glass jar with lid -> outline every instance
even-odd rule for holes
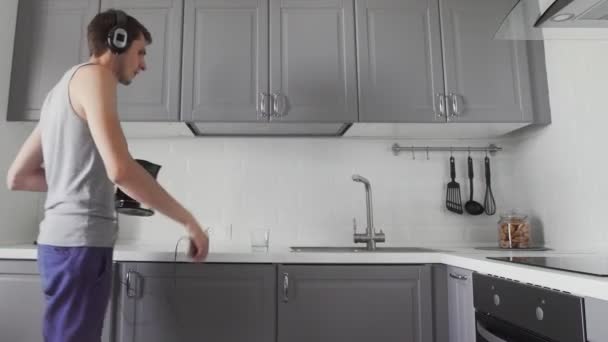
[[[529,248],[532,242],[531,235],[531,227],[528,219],[528,215],[518,210],[511,210],[500,215],[500,220],[498,223],[498,233],[499,247],[509,249],[524,248]]]

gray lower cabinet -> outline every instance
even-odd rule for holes
[[[142,23],[150,31],[152,38],[152,44],[146,47],[146,63],[147,69],[139,74],[129,86],[119,85],[117,93],[117,106],[121,121],[179,121],[180,75],[183,4],[183,0],[101,0],[102,11],[111,8],[122,9]]]
[[[357,37],[359,88],[359,122],[445,122],[445,118],[439,115],[444,87],[443,64],[441,52],[441,42],[439,8],[438,0],[357,0]]]
[[[0,260],[0,304],[0,341],[30,342],[31,341],[42,341],[42,324],[44,312],[44,297],[40,275],[36,261],[16,260]],[[111,336],[112,326],[112,316],[113,306],[109,304],[105,319],[102,342],[112,342]]]
[[[354,0],[270,0],[270,92],[272,97],[273,109],[271,119],[286,122],[354,122],[358,120],[355,45]]]
[[[45,97],[52,87],[69,68],[88,59],[88,47],[86,33],[86,27],[91,19],[99,12],[99,0],[28,0],[19,1],[12,66],[10,95],[7,116],[8,121],[35,121],[39,119],[41,106]]]
[[[528,55],[525,41],[493,40],[494,35],[503,20],[515,4],[517,0],[439,0],[440,6],[446,91],[447,111],[450,121],[482,123],[487,122],[532,122],[533,118],[531,95],[530,72],[528,65]]]
[[[116,342],[132,342],[139,341],[152,342],[181,341],[270,342],[275,340],[276,305],[275,298],[276,288],[275,277],[276,269],[271,265],[141,263],[120,263],[121,290],[117,299],[116,320]]]
[[[280,265],[278,271],[278,342],[365,342],[369,341],[398,342],[429,342],[433,340],[432,333],[431,284],[430,265],[391,266],[377,265],[338,265],[334,266],[314,265]]]
[[[473,299],[473,284],[472,271],[451,266],[447,266],[448,311],[449,329],[449,342],[468,342],[475,341],[476,337],[475,322],[475,313]]]
[[[588,297],[584,299],[585,309],[585,314],[587,338],[587,342],[603,342],[608,341],[608,326],[606,323],[606,318],[608,315],[608,301]]]
[[[42,341],[42,324],[44,305],[44,299],[40,277],[38,271],[37,265],[35,261],[22,261],[0,260],[0,312],[0,341]]]

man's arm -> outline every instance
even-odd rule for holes
[[[82,68],[75,76],[70,87],[70,93],[76,107],[81,107],[97,148],[103,160],[109,179],[123,191],[131,197],[165,215],[183,225],[192,237],[196,250],[195,259],[201,260],[207,255],[208,241],[199,224],[190,212],[181,205],[168,193],[160,185],[142,166],[133,159],[128,150],[127,142],[119,122],[116,106],[116,82],[111,72],[102,66],[93,65]]]
[[[43,160],[40,129],[38,124],[25,142],[21,148],[9,169],[7,175],[7,187],[11,190],[18,190],[43,192],[47,192],[47,185],[45,177],[45,170],[42,168]]]

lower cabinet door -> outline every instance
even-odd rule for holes
[[[278,271],[278,342],[366,342],[371,341],[394,342],[432,342],[432,317],[430,265],[391,266],[379,265],[360,266],[280,265]]]
[[[0,341],[42,341],[42,323],[44,307],[44,299],[40,277],[37,267],[36,261],[26,261],[0,260]]]
[[[448,277],[448,309],[450,342],[468,342],[475,341],[476,332],[475,323],[475,312],[473,300],[473,282],[472,271],[451,266],[447,267]]]
[[[141,263],[120,263],[121,290],[117,300],[117,341],[122,342],[200,341],[223,342],[274,342],[276,329],[275,278],[275,266],[268,265]]]

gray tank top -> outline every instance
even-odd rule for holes
[[[117,224],[114,206],[114,186],[109,179],[100,155],[92,138],[87,122],[76,114],[69,99],[68,86],[77,69],[89,63],[83,63],[68,70],[48,94],[43,103],[39,124],[41,132],[44,165],[48,190],[44,208],[45,210],[38,237],[38,243],[59,246],[82,246],[113,247],[117,234]]]

